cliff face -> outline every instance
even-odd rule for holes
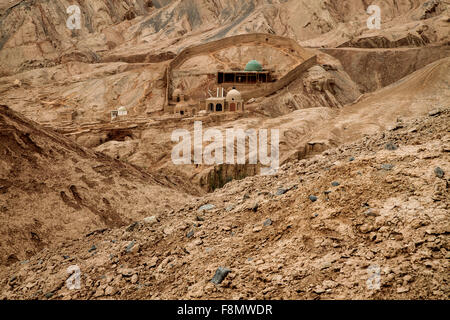
[[[0,103],[0,128],[0,298],[60,299],[125,298],[155,299],[162,298],[304,299],[333,298],[448,299],[448,178],[450,75],[449,41],[450,25],[448,0],[381,0],[381,30],[369,30],[366,0],[0,0]],[[280,130],[280,171],[274,176],[261,177],[255,165],[175,165],[171,158],[174,145],[170,135],[178,128],[193,133],[195,120],[225,135],[228,128]],[[271,90],[251,97],[239,87],[246,100],[245,111],[192,117],[162,113],[171,88],[181,89],[188,103],[201,103],[217,86],[217,70],[240,70],[251,59],[257,59],[280,80],[264,87]],[[61,285],[67,277],[66,267],[75,263],[82,267],[85,284],[81,291],[69,292]],[[366,267],[381,266],[383,287],[377,292],[366,291]],[[300,63],[305,59],[283,43],[270,41],[268,34],[284,36],[314,57],[312,65]],[[206,285],[219,265],[234,270],[221,286]],[[128,116],[111,121],[111,111],[125,106]],[[66,11],[72,5],[79,6],[79,28],[72,28],[74,11]],[[263,33],[246,44],[235,35]],[[223,38],[230,46],[205,50]],[[182,49],[194,54],[177,64]],[[143,284],[147,290],[134,290]]]

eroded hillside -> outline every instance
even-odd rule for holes
[[[361,0],[110,0],[76,1],[0,0],[0,289],[1,299],[448,299],[449,239],[450,27],[449,2],[441,0],[380,0],[381,29],[368,29],[367,1]],[[225,136],[227,128],[280,130],[280,170],[273,176],[260,176],[258,166],[246,164],[174,165],[172,132],[182,129],[193,135],[195,121]],[[243,110],[209,110],[206,100],[220,95],[221,90],[245,101]],[[73,292],[65,287],[68,266],[78,265],[82,273],[82,288]],[[80,29],[68,28],[69,5],[80,7]],[[221,284],[211,284],[211,279],[219,266],[232,270]],[[382,287],[373,291],[368,285],[369,271],[378,270]],[[248,72],[264,72],[265,80],[254,85]],[[224,71],[234,78],[225,82]],[[249,63],[258,68],[246,70]]]

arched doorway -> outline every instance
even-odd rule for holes
[[[223,108],[222,103],[221,105],[220,103],[216,105],[216,111],[219,112],[223,111]]]
[[[236,104],[235,103],[231,103],[230,106],[230,112],[232,112],[236,111]]]
[[[211,103],[209,105],[209,111],[213,112],[214,110],[214,105],[215,104]]]

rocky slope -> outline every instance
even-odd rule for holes
[[[2,237],[0,248],[0,264],[8,264],[31,257],[35,253],[48,245],[59,241],[78,238],[91,231],[107,227],[119,227],[141,218],[169,209],[183,201],[182,195],[170,187],[174,184],[166,178],[156,178],[137,168],[112,159],[100,153],[79,146],[72,141],[50,130],[44,129],[5,106],[0,106],[0,230]]]
[[[144,0],[77,2],[59,0],[42,2],[33,0],[10,1],[2,0],[0,8],[0,57],[3,62],[2,73],[9,74],[22,70],[50,66],[69,61],[97,62],[110,57],[130,57],[145,60],[151,52],[154,58],[166,52],[175,52],[187,46],[232,35],[253,32],[272,33],[293,38],[308,46],[335,46],[345,44],[353,46],[385,47],[437,43],[442,44],[449,42],[448,3],[440,0],[427,1],[421,0],[405,1],[381,0],[383,30],[373,32],[367,29],[366,2],[361,0],[343,2],[336,0],[291,0],[285,1],[251,0],[247,1],[227,0],[186,0],[156,1]],[[77,4],[81,10],[81,30],[69,30],[65,24],[69,16],[66,11],[71,4]]]
[[[78,1],[0,0],[0,102],[0,128],[0,298],[9,299],[193,299],[365,299],[448,299],[449,170],[450,112],[449,3],[442,0],[381,0],[382,30],[367,29],[366,0],[172,0]],[[279,129],[282,170],[275,176],[261,177],[254,166],[174,166],[171,160],[171,132],[176,129],[192,130],[194,118],[172,118],[162,113],[166,93],[168,64],[182,49],[229,36],[255,32],[275,34],[295,39],[301,45],[317,55],[317,64],[278,92],[246,102],[246,112],[203,116],[204,128]],[[213,84],[215,70],[243,67],[248,60],[256,58],[282,75],[298,62],[290,49],[257,42],[198,55],[181,65],[175,85],[190,89],[194,98],[206,97],[205,78]],[[65,287],[68,266],[78,265],[82,273],[82,289],[71,291]],[[81,30],[67,29],[67,7],[75,3],[81,7]],[[110,123],[110,111],[124,105],[130,114],[127,120]],[[210,281],[219,266],[232,270],[222,283],[214,285]],[[378,269],[382,287],[372,291],[366,283]],[[73,121],[64,120],[64,113],[71,111]],[[195,73],[193,77],[183,76],[186,71]]]
[[[286,164],[276,176],[254,177],[229,183],[222,189],[176,210],[158,214],[158,222],[141,221],[126,228],[103,230],[75,241],[52,246],[28,260],[13,265],[1,272],[1,297],[24,299],[180,299],[363,299],[449,299],[449,272],[449,195],[450,109],[432,111],[428,116],[407,122],[398,119],[396,126],[380,134],[368,136],[352,144],[346,144],[311,158]],[[66,289],[67,268],[77,264],[81,270],[81,290]],[[229,268],[231,272],[218,286],[210,282],[218,266]],[[367,287],[373,275],[371,270],[379,270],[380,288]]]
[[[399,43],[400,50],[380,50],[386,46],[383,41],[371,41],[374,51],[338,49],[324,51],[340,59],[344,68],[336,72],[328,69],[328,62],[321,65],[340,82],[348,82],[348,76],[359,85],[360,92],[374,91],[392,83],[430,63],[448,56],[448,37],[450,25],[448,21],[448,4],[443,1],[381,1],[383,27],[381,31],[369,31],[366,25],[367,15],[364,1],[356,0],[344,2],[327,0],[281,1],[254,0],[248,1],[202,0],[177,1],[111,1],[77,2],[81,8],[82,26],[80,30],[69,30],[66,25],[69,2],[60,0],[43,2],[30,0],[0,2],[0,93],[3,103],[33,120],[54,125],[59,124],[58,113],[68,108],[76,110],[75,121],[79,123],[90,121],[108,121],[109,111],[125,105],[133,116],[159,113],[162,109],[165,91],[165,72],[168,61],[183,48],[231,35],[253,32],[267,32],[294,38],[306,46],[318,47],[357,46],[348,42],[358,36],[373,38],[389,35],[398,41],[410,33],[427,40],[422,43]],[[348,103],[356,94],[347,84],[341,95],[336,98],[340,104]],[[307,97],[291,105],[318,104],[328,103],[326,97]],[[239,62],[239,52],[231,52],[224,55],[223,61]],[[207,69],[210,61],[202,59],[195,67],[197,71]],[[281,105],[292,98],[288,97],[276,102]],[[267,53],[261,57],[269,61],[272,54]]]
[[[295,81],[285,89],[270,97],[257,99],[246,107],[253,111],[237,117],[204,121],[204,131],[208,128],[219,129],[225,137],[225,130],[231,127],[245,129],[278,129],[280,133],[280,163],[295,159],[301,159],[333,147],[359,139],[365,135],[381,131],[395,124],[397,118],[414,118],[437,108],[447,106],[450,98],[449,82],[450,58],[441,59],[380,90],[360,96],[355,84],[343,73],[341,64],[326,57],[322,64],[327,66],[328,71],[319,66],[313,68],[301,78]],[[172,130],[183,128],[193,132],[195,118],[182,123],[176,122],[170,125],[163,125],[142,130],[141,139],[132,141],[110,141],[99,146],[95,149],[141,167],[147,167],[154,172],[162,172],[185,177],[207,191],[211,191],[232,179],[241,178],[259,172],[254,166],[174,166],[171,160],[171,152],[174,144],[171,140]]]

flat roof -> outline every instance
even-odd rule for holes
[[[269,70],[266,70],[262,71],[219,71],[216,73],[254,73],[256,74],[267,73],[271,72]]]

